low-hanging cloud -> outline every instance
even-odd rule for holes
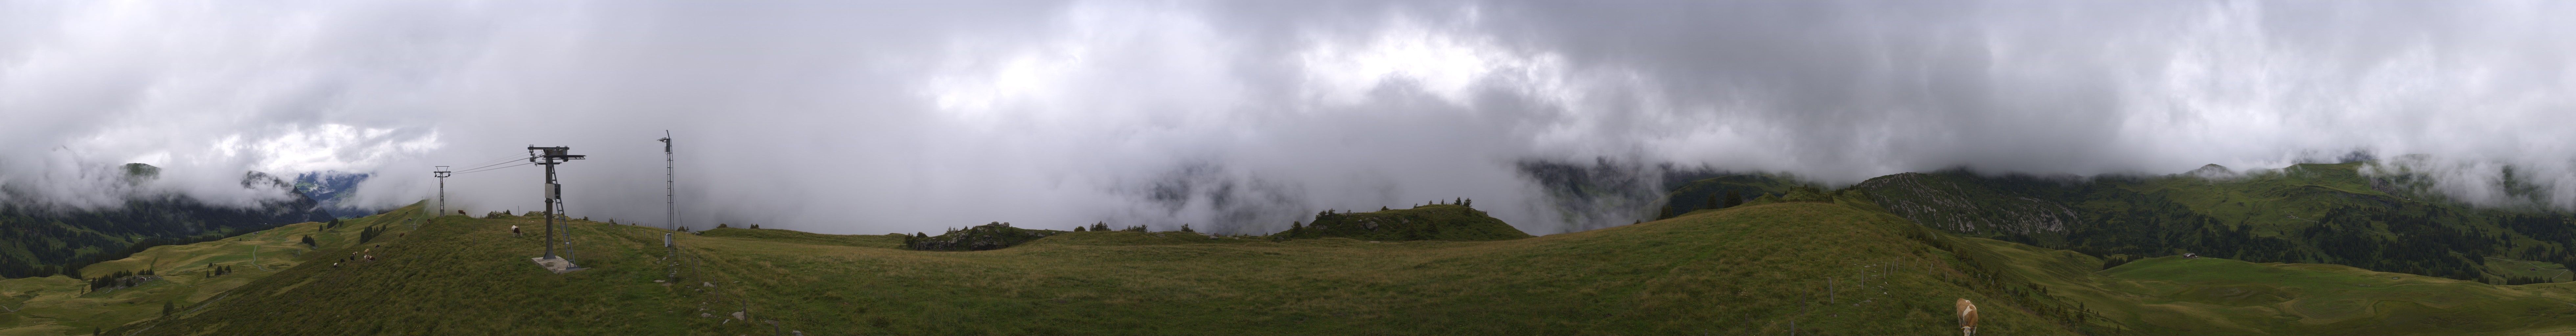
[[[2177,173],[2210,163],[2259,168],[2354,153],[2431,154],[2403,164],[2444,181],[2433,187],[2471,201],[2512,199],[2576,210],[2576,134],[2552,122],[2576,114],[2576,23],[2565,3],[1913,2],[1074,2],[911,3],[373,2],[0,2],[0,186],[11,200],[79,207],[113,206],[112,184],[83,172],[125,162],[146,162],[187,174],[150,187],[221,199],[244,170],[373,172],[357,200],[383,206],[434,197],[431,165],[508,167],[527,145],[566,146],[591,158],[560,166],[572,215],[663,224],[662,130],[675,134],[681,222],[701,229],[719,222],[837,233],[911,232],[997,221],[1044,229],[1096,222],[1263,233],[1323,209],[1368,210],[1464,197],[1521,228],[1543,234],[1629,223],[1650,205],[1629,198],[1570,197],[1533,181],[1531,162],[1585,164],[1625,195],[1651,195],[1663,167],[1789,172],[1835,185],[1891,173],[1949,168],[2058,174]],[[536,210],[539,173],[527,165],[448,177],[450,208]],[[2512,166],[2519,188],[2487,188]]]

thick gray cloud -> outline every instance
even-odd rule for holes
[[[358,193],[374,204],[407,204],[435,192],[428,166],[474,166],[523,154],[525,145],[568,146],[593,158],[561,166],[573,215],[662,223],[660,131],[677,133],[683,221],[699,228],[722,222],[839,233],[911,232],[997,221],[1052,228],[1095,221],[1266,232],[1321,209],[1367,209],[1465,197],[1526,230],[1545,233],[1624,224],[1649,204],[1549,194],[1520,169],[1522,161],[1615,162],[1625,181],[1651,181],[1662,165],[1787,172],[1837,185],[1891,173],[1965,166],[1990,171],[2081,174],[2181,172],[2206,163],[2259,168],[2359,152],[2430,155],[2406,168],[2443,177],[2436,187],[2472,201],[2576,206],[2576,134],[2557,121],[2576,114],[2575,24],[2567,3],[1903,2],[1432,2],[1086,2],[918,3],[364,2],[242,3],[0,2],[0,184],[15,201],[89,207],[157,187],[219,200],[253,197],[225,189],[242,170],[378,172]],[[518,166],[448,178],[449,199],[477,211],[535,208],[537,171]],[[147,162],[186,173],[140,190],[118,190],[95,166]],[[2497,188],[2507,165],[2527,188]]]

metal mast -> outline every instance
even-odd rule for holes
[[[557,205],[561,202],[560,185],[556,183],[555,165],[571,160],[583,159],[586,155],[567,155],[568,147],[540,147],[530,146],[526,148],[532,152],[529,159],[532,163],[545,166],[545,173],[544,195],[546,206],[544,214],[547,238],[544,259],[558,259],[554,252],[555,242],[554,218]],[[539,150],[543,150],[542,155],[536,155]]]
[[[679,226],[676,219],[676,209],[674,163],[672,151],[672,140],[667,129],[666,136],[658,140],[665,143],[666,163],[666,204],[667,214],[666,221],[671,229],[676,230]]]
[[[437,166],[433,175],[439,179],[439,210],[436,216],[443,216],[445,208],[444,185],[444,178],[451,176],[451,172],[448,170],[449,166]]]

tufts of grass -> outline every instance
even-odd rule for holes
[[[219,300],[196,314],[128,326],[139,334],[766,334],[775,328],[818,334],[1697,334],[1701,333],[1938,334],[1955,332],[1949,302],[1960,297],[1986,303],[1986,332],[2004,334],[2067,334],[2075,327],[2037,316],[1995,292],[1961,285],[1964,264],[1945,251],[1920,243],[1913,226],[1892,215],[1829,203],[1798,202],[1742,207],[1617,228],[1502,241],[1372,241],[1332,238],[1277,242],[1176,233],[1072,232],[1006,250],[933,252],[721,235],[678,235],[680,250],[660,248],[661,229],[573,221],[571,231],[585,271],[551,274],[526,261],[537,253],[535,237],[510,237],[504,227],[530,224],[535,219],[443,217],[404,237],[382,238],[390,257],[377,263],[334,268],[309,262],[234,290],[257,299]]]
[[[907,235],[901,234],[869,235],[842,235],[820,234],[789,230],[765,229],[720,228],[699,232],[698,235],[706,237],[720,237],[805,244],[887,248],[901,248]]]
[[[2329,264],[2255,263],[2229,259],[2170,256],[2144,258],[2104,270],[2094,271],[2100,260],[2082,254],[1986,239],[1962,238],[1980,243],[1999,260],[2009,261],[2011,275],[2045,285],[2048,295],[2086,307],[2132,332],[2146,334],[2564,334],[2576,330],[2576,284],[2566,283],[2506,286],[2409,274],[2380,272]]]
[[[2210,258],[2152,257],[2103,270],[2091,255],[1931,231],[1891,214],[1843,202],[1805,201],[1747,205],[1617,228],[1500,241],[1370,241],[1335,237],[1281,241],[1172,232],[1086,232],[1058,234],[1010,249],[962,252],[892,249],[893,236],[824,235],[781,230],[723,230],[675,235],[677,250],[660,246],[663,229],[574,221],[567,224],[582,271],[556,275],[529,263],[543,238],[507,234],[508,225],[539,226],[539,217],[472,218],[446,215],[413,229],[394,218],[365,218],[331,232],[310,222],[217,242],[157,248],[126,260],[98,264],[99,273],[159,266],[167,275],[195,271],[172,262],[226,264],[242,244],[301,247],[300,235],[313,233],[323,248],[281,258],[210,280],[183,276],[109,293],[79,294],[79,280],[58,277],[0,280],[0,302],[33,314],[6,314],[4,334],[78,334],[101,326],[119,334],[762,334],[788,329],[818,335],[851,334],[1786,334],[1944,334],[1955,332],[1949,304],[1959,297],[1980,303],[1986,334],[2171,334],[2562,333],[2576,329],[2576,284],[2505,286],[2314,264],[2269,264]],[[329,266],[351,252],[378,255],[380,260]],[[361,245],[355,236],[369,226],[393,232]],[[175,302],[182,312],[158,319],[161,302]]]

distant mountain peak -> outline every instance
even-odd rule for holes
[[[333,171],[299,173],[293,184],[295,191],[319,202],[322,207],[334,217],[357,217],[375,214],[391,209],[384,207],[364,207],[349,201],[360,183],[373,176],[369,173],[352,173]]]
[[[2229,168],[2218,164],[2208,164],[2185,173],[2187,175],[2206,177],[2210,177],[2230,175],[2234,175],[2236,172]]]
[[[124,179],[127,184],[140,184],[146,181],[157,179],[160,172],[160,168],[150,165],[141,163],[129,163],[122,166],[122,169],[125,174]]]

